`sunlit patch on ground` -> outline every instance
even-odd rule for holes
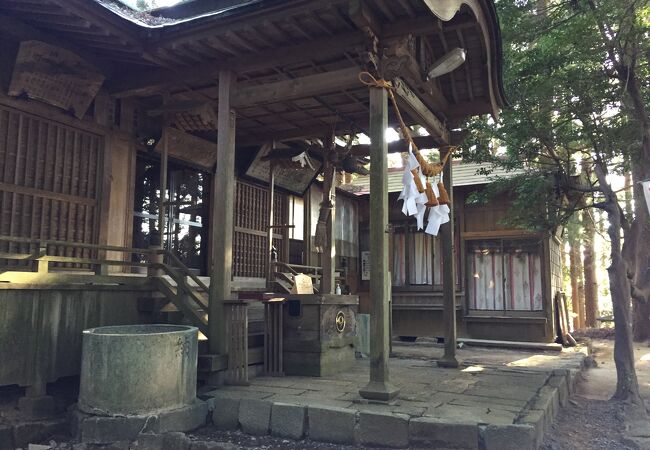
[[[482,366],[474,365],[472,366],[470,366],[462,370],[463,372],[472,373],[480,372],[484,371],[484,368]]]

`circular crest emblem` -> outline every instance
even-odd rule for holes
[[[346,323],[345,316],[343,312],[344,311],[339,311],[336,315],[336,320],[335,320],[337,332],[341,333],[344,331]]]

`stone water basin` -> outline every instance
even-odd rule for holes
[[[89,414],[115,416],[122,415],[139,415],[181,408],[195,404],[198,342],[198,329],[192,326],[157,324],[151,325],[106,326],[85,330],[83,336],[79,403],[79,410]]]

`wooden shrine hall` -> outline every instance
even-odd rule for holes
[[[356,223],[353,200],[335,187],[352,174],[370,172],[370,379],[361,396],[386,401],[397,395],[388,373],[390,277],[388,259],[388,153],[408,151],[406,137],[387,145],[386,128],[400,128],[393,97],[407,126],[420,126],[426,133],[412,132],[418,147],[439,149],[442,157],[463,140],[462,122],[472,115],[497,115],[504,104],[499,26],[492,0],[297,0],[190,0],[172,7],[137,13],[116,0],[0,0],[0,291],[0,360],[0,385],[18,384],[42,393],[47,382],[78,373],[81,330],[98,325],[151,323],[168,309],[199,327],[207,339],[200,362],[208,372],[226,372],[251,361],[234,353],[253,326],[236,329],[238,305],[264,299],[266,331],[275,319],[271,298],[289,295],[293,276],[303,272],[314,280],[318,295],[336,297],[342,284],[352,287],[339,297],[355,296],[354,281],[361,272],[356,233],[347,229]],[[455,367],[456,322],[453,199],[451,221],[441,226],[446,353],[442,364]],[[265,332],[262,358],[268,366],[274,337]],[[442,178],[452,198],[452,164],[446,164]],[[389,85],[364,85],[362,72]],[[209,382],[227,382],[229,375],[208,377]]]

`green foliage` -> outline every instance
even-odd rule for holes
[[[611,33],[630,54],[650,56],[648,37],[649,9],[647,2],[591,0],[547,2],[524,0],[499,0],[497,4],[503,32],[504,64],[504,83],[511,106],[505,109],[498,121],[482,118],[474,120],[468,124],[471,133],[463,148],[463,159],[477,162],[491,162],[498,166],[520,174],[510,182],[498,182],[489,187],[485,195],[496,195],[500,189],[514,189],[516,196],[510,213],[514,221],[527,228],[552,228],[568,221],[572,211],[581,206],[580,197],[585,196],[586,205],[597,204],[603,197],[591,179],[577,179],[580,160],[599,161],[612,173],[624,173],[638,155],[641,144],[639,125],[630,111],[626,88],[613,70],[617,60],[612,58],[608,40],[603,37],[601,26],[605,24],[605,36]],[[648,82],[648,60],[636,64],[637,73]]]
[[[496,178],[482,190],[472,193],[468,199],[468,203],[486,203],[493,199],[505,196],[510,200],[510,212],[501,223],[509,228],[520,228],[538,231],[552,231],[562,219],[555,217],[565,209],[557,195],[552,174],[540,172],[530,172],[510,177]],[[531,199],[536,199],[535,207],[531,207]]]

